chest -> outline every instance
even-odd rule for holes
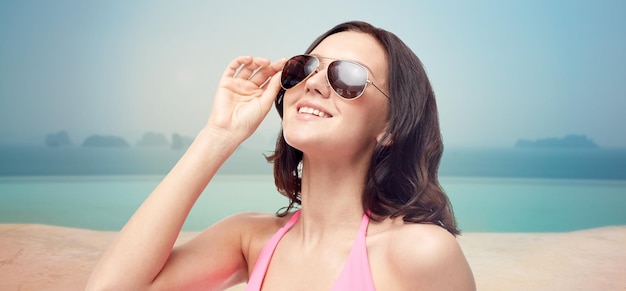
[[[331,290],[337,280],[345,267],[349,257],[352,245],[349,243],[340,243],[330,246],[322,246],[311,249],[304,252],[287,243],[279,245],[276,249],[273,255],[264,278],[263,286],[262,290]]]

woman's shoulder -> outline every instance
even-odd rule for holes
[[[240,212],[227,217],[217,222],[215,225],[223,229],[237,230],[243,237],[249,236],[253,237],[270,235],[270,236],[283,226],[293,214],[291,213],[284,216],[280,217],[275,214],[256,212]]]
[[[415,251],[421,251],[430,253],[433,251],[437,251],[443,248],[458,247],[457,238],[444,228],[432,223],[419,223],[405,222],[400,219],[394,219],[389,228],[389,233],[388,235],[395,247],[404,248]]]
[[[404,282],[412,286],[422,286],[428,290],[427,285],[436,290],[474,290],[473,276],[469,265],[455,236],[439,225],[424,223],[411,223],[405,222],[400,218],[395,219],[387,219],[375,226],[373,236],[382,259],[393,270],[391,276],[400,282]]]
[[[386,249],[391,259],[398,258],[406,258],[407,255],[412,256],[419,256],[423,263],[425,258],[433,257],[438,257],[453,250],[460,251],[460,247],[455,237],[445,229],[437,225],[428,223],[415,223],[405,222],[400,218],[392,219],[388,218],[383,221],[370,226],[369,230],[369,234],[378,238],[377,240],[387,246]],[[399,261],[406,261],[402,259]]]
[[[276,215],[272,213],[258,212],[238,212],[240,213],[233,214],[225,218],[218,222],[219,223],[225,222],[231,224],[242,224],[246,225],[251,224],[255,227],[262,226],[280,225],[280,224],[291,216],[291,213],[285,216],[281,217]]]
[[[250,212],[242,212],[230,216],[217,223],[221,229],[228,230],[234,230],[239,234],[243,248],[247,248],[250,250],[260,250],[269,239],[282,227],[286,224],[293,214],[292,212],[284,216],[278,216],[272,213]]]

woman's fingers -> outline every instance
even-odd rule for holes
[[[255,58],[248,56],[242,56],[235,59],[229,64],[222,77],[227,78],[246,80],[250,81],[260,87],[276,72],[268,59],[264,58]]]
[[[270,76],[265,72],[267,72],[266,67],[259,67],[251,73],[251,75],[247,79],[260,87],[262,87],[267,80]]]
[[[287,59],[281,59],[271,64],[263,70],[258,72],[264,75],[258,77],[265,80],[261,85],[265,90],[261,97],[263,105],[272,106],[280,88],[280,84],[281,70],[283,66]]]
[[[229,63],[222,76],[222,78],[233,78],[237,76],[237,73],[242,65],[250,64],[253,60],[253,58],[249,56],[241,56],[234,59]]]
[[[282,59],[273,63],[269,60],[265,58],[254,58],[250,56],[241,56],[234,59],[227,67],[223,74],[222,78],[227,78],[248,80],[253,83],[259,88],[268,83],[268,79],[270,78],[282,69],[283,64],[285,63],[286,59]]]
[[[210,125],[219,128],[226,129],[230,132],[246,136],[254,130],[267,114],[280,88],[279,78],[275,78],[282,67],[284,59],[273,63],[264,58],[238,57],[231,62],[225,70],[217,90],[213,103],[213,107],[209,121]]]
[[[268,80],[270,78],[276,74],[283,66],[276,68],[276,63],[270,64],[269,60],[264,59],[263,62],[257,63],[262,65],[256,69],[250,76],[248,79],[260,87],[264,87]]]

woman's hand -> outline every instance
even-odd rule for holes
[[[207,124],[208,128],[232,137],[238,142],[242,142],[254,132],[269,111],[280,88],[279,79],[279,73],[285,61],[284,59],[272,63],[267,59],[245,56],[234,59],[226,68],[218,85],[210,117]]]

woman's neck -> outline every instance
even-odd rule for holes
[[[314,160],[305,156],[303,161],[301,190],[302,208],[301,218],[303,235],[315,239],[320,239],[325,236],[344,231],[351,233],[357,228],[363,216],[362,197],[369,161],[362,158],[350,162],[331,160]]]

